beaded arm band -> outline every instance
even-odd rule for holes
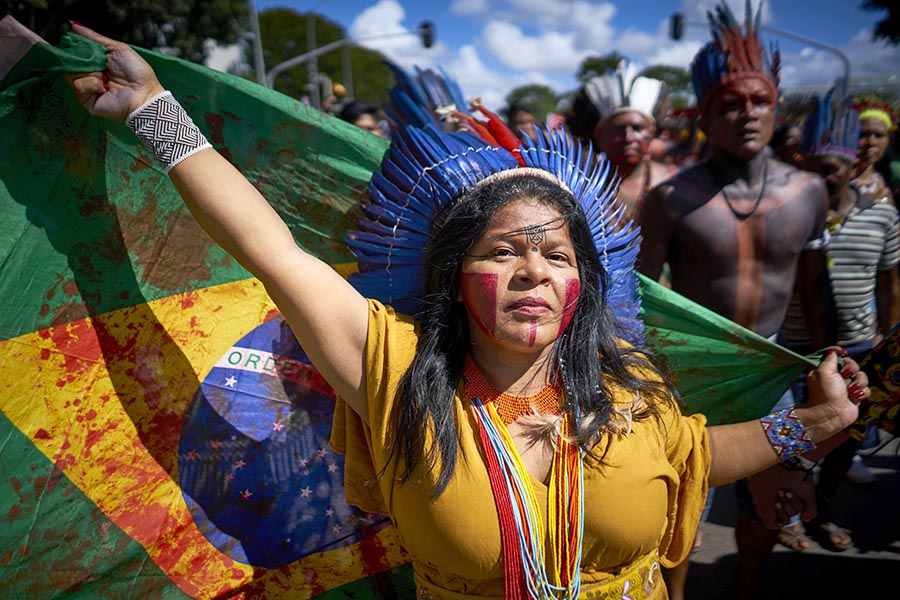
[[[788,461],[793,457],[806,453],[816,447],[810,438],[804,426],[795,413],[794,407],[774,412],[759,419],[771,446],[782,462]]]
[[[201,150],[213,147],[168,90],[156,95],[130,114],[125,123],[130,127],[167,173],[180,162]]]

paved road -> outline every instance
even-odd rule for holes
[[[852,531],[855,547],[843,552],[833,552],[822,548],[813,541],[811,548],[803,552],[794,552],[778,544],[768,565],[761,593],[762,600],[821,600],[863,598],[900,598],[897,576],[900,572],[900,440],[895,439],[865,461],[876,476],[876,482],[865,486],[846,483],[839,488],[833,506],[834,513],[841,524]],[[735,505],[732,486],[717,489],[709,521],[701,524],[704,535],[703,547],[693,554],[686,589],[687,600],[717,600],[728,599],[736,552],[733,529]]]

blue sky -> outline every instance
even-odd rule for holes
[[[704,21],[705,10],[713,6],[714,0],[630,0],[626,1],[566,0],[256,0],[259,13],[274,7],[288,7],[300,12],[315,11],[342,25],[362,45],[378,50],[403,66],[443,67],[459,80],[467,97],[481,97],[489,107],[502,108],[504,95],[516,86],[541,82],[562,93],[576,87],[575,70],[585,56],[600,55],[616,50],[641,66],[665,64],[687,67],[692,56],[709,38],[707,27],[689,25],[681,42],[667,38],[669,15],[681,11],[691,23]],[[823,43],[850,57],[851,77],[899,77],[900,48],[870,40],[874,24],[884,13],[859,10],[862,0],[769,0],[763,7],[763,24]],[[845,73],[839,53],[801,43],[770,31],[764,32],[764,40],[776,40],[782,52],[782,83],[784,88],[811,85],[826,87]],[[422,48],[414,34],[365,39],[373,35],[414,31],[426,19],[436,23],[437,43],[429,50]],[[743,16],[744,0],[727,0],[737,15]]]

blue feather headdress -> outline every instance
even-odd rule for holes
[[[755,78],[766,83],[776,94],[780,75],[780,51],[773,45],[767,55],[761,44],[758,35],[762,9],[762,0],[754,17],[750,0],[746,0],[744,31],[726,4],[722,2],[712,11],[707,12],[713,41],[706,44],[695,56],[691,66],[692,80],[700,108],[700,114],[704,114],[710,99],[714,97],[722,87],[738,79]]]
[[[632,344],[643,345],[643,324],[639,317],[638,279],[634,269],[640,243],[639,228],[625,216],[624,207],[617,202],[618,178],[605,157],[593,164],[582,148],[561,131],[540,132],[536,141],[527,140],[515,148],[502,147],[494,141],[487,141],[472,131],[444,131],[440,120],[428,116],[439,103],[429,100],[423,105],[411,99],[423,99],[422,86],[406,76],[391,95],[404,100],[403,106],[393,105],[395,119],[400,125],[393,134],[391,147],[369,184],[369,196],[361,204],[362,215],[356,229],[348,232],[346,243],[358,262],[358,272],[350,276],[350,282],[364,295],[391,305],[400,312],[416,314],[423,308],[424,284],[424,249],[430,239],[435,216],[489,176],[522,168],[537,169],[550,174],[574,195],[587,219],[601,263],[609,278],[604,298],[622,325],[622,335]],[[426,72],[433,87],[446,77]],[[432,98],[441,97],[442,91],[432,90]],[[516,139],[508,129],[509,138]]]
[[[847,97],[834,110],[832,98],[833,88],[827,92],[824,98],[814,97],[815,106],[806,119],[804,126],[803,148],[805,153],[809,155],[815,155],[834,154],[853,161],[856,157],[861,125],[858,110],[854,108],[851,98]]]

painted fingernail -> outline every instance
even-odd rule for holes
[[[865,393],[863,390],[859,389],[851,393],[854,398],[858,400],[861,400],[865,398]]]
[[[850,393],[854,395],[860,391],[859,385],[856,382],[849,384],[847,389]]]
[[[782,504],[780,502],[776,502],[775,504],[775,508],[779,510],[783,509],[782,508]]]
[[[852,376],[852,372],[850,368],[846,367],[840,371],[840,375],[844,378],[848,378]]]
[[[75,26],[73,25],[83,26],[83,24],[78,21],[74,20],[69,20],[69,24]]]
[[[828,357],[834,353],[835,352],[831,349],[828,349],[825,354],[825,355],[823,356]]]
[[[786,498],[791,499],[793,496],[791,492],[785,492]]]
[[[838,348],[838,350],[837,350],[840,355],[844,357],[848,356],[848,352],[843,348]]]
[[[101,72],[101,77],[103,84],[104,89],[108,92],[110,88],[109,85],[109,78],[106,72]]]

